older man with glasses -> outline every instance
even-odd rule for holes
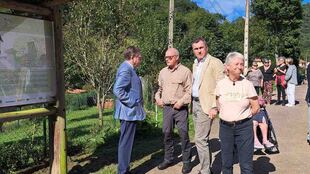
[[[188,173],[191,171],[190,160],[190,152],[191,148],[190,143],[188,132],[188,105],[191,101],[191,93],[192,75],[191,71],[180,63],[179,53],[177,49],[173,48],[169,48],[166,52],[165,59],[167,66],[160,71],[158,81],[159,88],[155,96],[156,102],[160,107],[163,107],[163,128],[162,126],[164,137],[164,160],[158,167],[159,170],[163,170],[167,168],[173,164],[174,141],[172,135],[175,123],[178,129],[181,138],[182,150],[182,154],[183,164],[182,173]]]

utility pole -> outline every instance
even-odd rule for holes
[[[244,37],[244,50],[245,68],[247,71],[248,67],[248,46],[249,42],[248,38],[249,34],[249,0],[246,0],[246,11],[245,22]]]
[[[168,48],[172,48],[173,46],[173,29],[174,13],[174,0],[170,0],[169,13],[169,30],[168,34],[169,32],[168,37]]]

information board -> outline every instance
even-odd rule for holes
[[[5,14],[0,14],[0,107],[14,106],[30,104],[50,102],[55,100],[56,90],[56,79],[55,56],[53,28],[53,23],[49,21],[29,18]]]

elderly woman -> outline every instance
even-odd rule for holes
[[[288,65],[288,67],[287,71],[285,75],[285,78],[287,86],[286,93],[287,93],[288,103],[287,102],[286,106],[291,107],[295,105],[295,88],[298,83],[297,80],[297,69],[295,65],[293,63],[293,59],[291,58],[287,58],[286,61]]]
[[[286,87],[285,74],[286,74],[287,66],[285,63],[285,58],[283,57],[279,57],[278,60],[278,64],[276,68],[274,70],[276,77],[275,81],[277,89],[277,100],[276,105],[280,105],[282,103],[282,107],[283,106],[285,105],[285,101],[286,95],[285,91]],[[282,102],[281,101],[281,95],[282,97]]]
[[[220,123],[220,130],[219,135],[221,143],[222,167],[222,174],[229,174],[233,173],[234,146],[237,148],[241,172],[243,174],[253,174],[253,162],[252,162],[254,147],[254,135],[253,130],[252,115],[255,115],[259,109],[258,99],[257,94],[252,83],[241,76],[244,69],[244,59],[243,55],[237,52],[233,52],[228,54],[226,59],[227,77],[218,82],[216,87],[217,107],[219,109]]]

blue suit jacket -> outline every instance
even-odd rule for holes
[[[124,61],[120,66],[117,72],[115,83],[113,88],[113,92],[116,97],[115,107],[115,111],[114,115],[115,119],[119,119],[129,121],[144,120],[146,114],[143,107],[142,85],[140,79],[131,65],[126,61]]]

